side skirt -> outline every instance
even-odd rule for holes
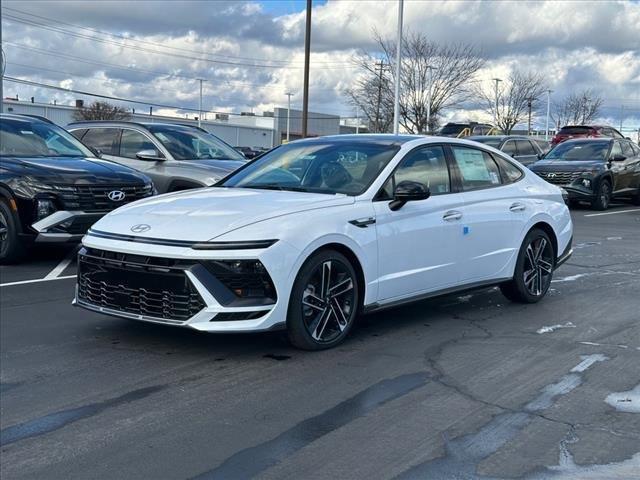
[[[415,302],[431,298],[447,295],[453,293],[458,293],[480,289],[491,286],[495,286],[505,282],[511,280],[511,276],[507,278],[492,279],[486,281],[474,282],[444,289],[417,295],[403,299],[382,304],[376,302],[372,304],[364,306],[363,313],[366,314]]]

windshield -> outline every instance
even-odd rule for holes
[[[499,147],[502,141],[500,138],[482,137],[470,137],[467,139],[474,141],[491,146],[496,148],[500,148]]]
[[[461,132],[466,128],[470,127],[469,126],[465,124],[448,124],[444,126],[440,132],[440,134],[444,135],[457,134]]]
[[[234,160],[247,161],[244,157],[231,147],[210,133],[190,127],[161,125],[147,125],[148,130],[160,141],[176,160],[216,159],[221,160]]]
[[[267,153],[258,159],[229,177],[221,186],[228,187],[286,190],[335,194],[358,195],[364,192],[398,151],[400,146],[360,142],[332,141],[315,141],[283,145]]]
[[[10,119],[2,118],[0,122],[0,155],[18,157],[94,157],[92,153],[73,136],[58,126],[44,122],[18,119]]]
[[[605,161],[610,147],[610,141],[600,141],[598,142],[565,142],[561,143],[545,155],[545,160],[580,161]]]

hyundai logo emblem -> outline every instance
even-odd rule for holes
[[[550,173],[546,176],[549,178],[555,178],[556,176],[556,174],[554,173]]]
[[[132,226],[130,230],[135,233],[141,233],[149,231],[151,228],[149,225],[145,224],[138,224],[133,226]]]
[[[115,190],[108,193],[107,196],[110,200],[115,202],[119,202],[124,200],[126,196],[124,192],[119,190]]]

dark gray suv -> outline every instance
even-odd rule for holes
[[[245,163],[246,159],[241,154],[221,140],[203,129],[194,126],[162,123],[147,123],[120,121],[87,121],[73,123],[67,126],[68,130],[86,145],[98,152],[102,158],[136,169],[150,177],[159,193],[163,193],[207,186],[212,185]]]

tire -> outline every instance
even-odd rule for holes
[[[17,262],[24,257],[26,250],[18,235],[17,219],[7,204],[4,200],[0,200],[0,264],[9,264]]]
[[[518,255],[513,279],[500,286],[503,295],[513,302],[524,303],[535,303],[541,300],[546,294],[551,284],[555,262],[555,252],[549,236],[541,229],[532,229],[525,238]]]
[[[287,329],[289,340],[295,347],[306,350],[321,350],[331,348],[342,342],[352,328],[358,314],[359,304],[359,291],[358,278],[354,267],[345,256],[335,250],[321,250],[310,257],[301,268],[295,280],[289,302],[287,318]]]
[[[637,190],[636,194],[632,199],[632,204],[638,206],[640,206],[640,185]]]
[[[580,206],[580,202],[577,200],[569,200],[568,205],[569,208],[577,208]]]
[[[601,181],[596,193],[596,198],[592,201],[591,205],[593,209],[602,211],[608,209],[611,199],[611,184],[608,179]]]

